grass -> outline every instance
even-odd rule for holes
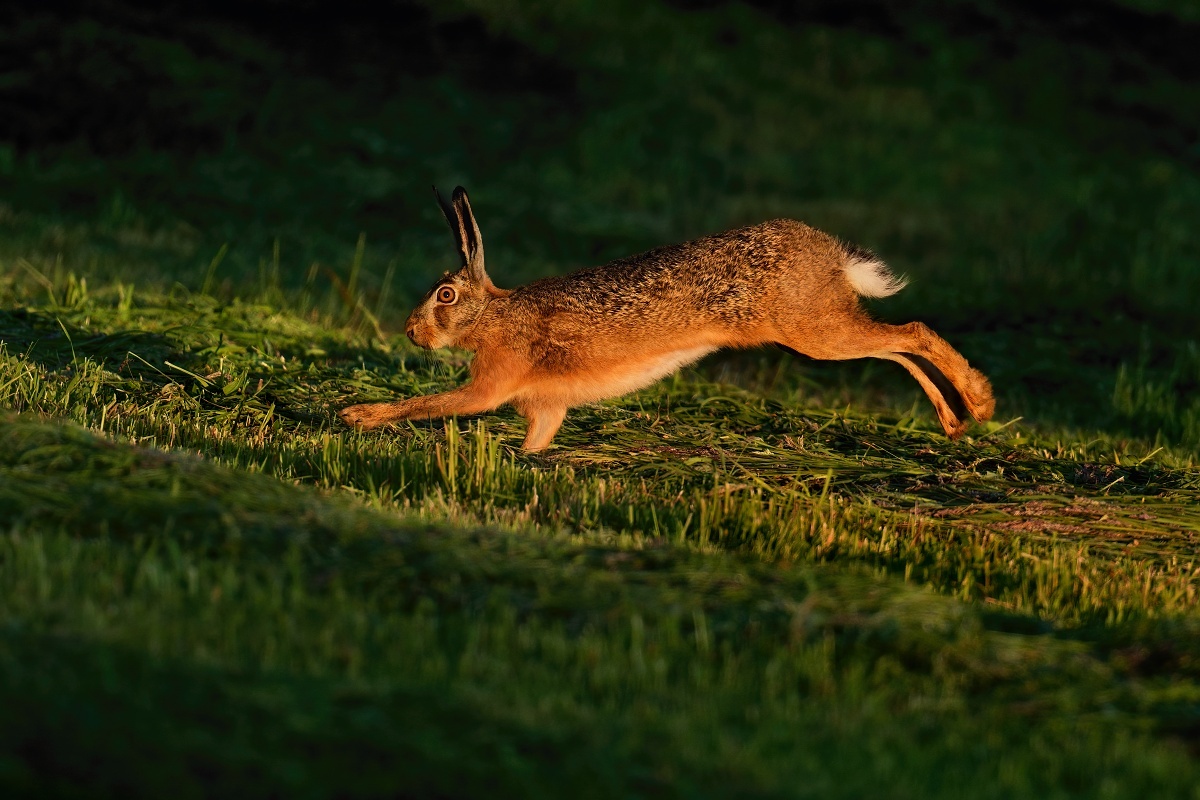
[[[812,794],[856,796],[887,781],[900,795],[956,795],[967,780],[985,795],[1187,791],[1195,782],[1185,751],[1147,739],[1147,732],[1184,734],[1196,724],[1195,625],[1181,618],[1073,627],[946,598],[845,561],[790,565],[617,532],[564,534],[422,523],[190,457],[112,443],[76,429],[8,416],[2,505],[10,521],[4,549],[6,707],[28,708],[37,726],[7,733],[23,771],[88,776],[78,754],[128,763],[145,795],[206,770],[208,792],[275,786],[320,796],[348,785],[352,792],[554,794],[561,784],[590,785],[593,794],[727,792],[777,794],[807,783]],[[815,513],[844,531],[854,524],[819,501]],[[108,768],[93,789],[121,791],[121,770]],[[397,771],[388,753],[422,753]],[[196,733],[163,737],[167,719]]]
[[[56,134],[97,109],[79,98],[42,111],[36,147],[14,133],[0,163],[11,190],[0,213],[0,698],[0,782],[11,795],[562,796],[596,796],[1195,797],[1199,717],[1200,363],[1190,311],[1200,252],[1188,212],[1200,192],[1193,156],[1171,132],[1189,123],[1196,91],[1154,55],[1025,31],[1016,52],[1000,58],[1014,10],[1001,2],[931,16],[920,3],[902,5],[883,33],[836,21],[801,25],[770,5],[635,5],[608,16],[581,4],[470,4],[410,11],[406,48],[372,50],[371,19],[324,43],[342,56],[326,61],[239,16],[131,17],[115,3],[76,23],[33,11],[0,35],[31,53],[29,72],[51,96],[72,62],[38,59],[44,29],[92,54],[85,78],[103,100],[119,70],[152,69],[126,124],[93,141]],[[331,412],[347,403],[440,390],[464,380],[462,354],[421,354],[394,332],[411,302],[451,259],[427,184],[460,179],[471,188],[495,277],[503,285],[767,216],[794,215],[877,249],[915,280],[880,316],[926,319],[994,378],[1001,416],[957,444],[945,440],[917,388],[888,366],[809,364],[774,352],[726,355],[629,397],[575,410],[547,454],[517,450],[525,424],[510,411],[362,434],[338,426]],[[1115,64],[1136,63],[1117,86],[1096,89]]]

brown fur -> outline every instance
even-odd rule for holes
[[[817,359],[880,358],[895,361],[911,373],[928,395],[948,436],[958,438],[965,432],[969,416],[983,422],[993,415],[994,401],[988,380],[942,339],[920,322],[897,326],[875,322],[865,313],[846,271],[849,261],[874,256],[799,222],[780,219],[664,248],[559,277],[542,279],[510,291],[495,288],[485,270],[481,238],[465,192],[458,187],[450,204],[439,198],[457,242],[464,266],[437,283],[408,318],[405,331],[416,344],[427,347],[453,346],[475,352],[470,382],[450,392],[390,402],[350,406],[339,413],[346,424],[372,429],[397,420],[481,413],[509,403],[530,422],[523,447],[534,451],[548,446],[571,406],[620,395],[649,384],[716,349],[776,344]],[[451,305],[438,300],[442,287],[453,288],[457,297]]]

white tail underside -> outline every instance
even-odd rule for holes
[[[845,273],[851,285],[859,295],[872,298],[881,298],[890,296],[898,292],[907,285],[907,279],[893,274],[886,264],[879,260],[849,257],[844,265]]]

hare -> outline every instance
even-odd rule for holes
[[[980,422],[990,419],[995,405],[989,381],[949,344],[919,321],[896,326],[872,320],[860,305],[859,297],[883,298],[898,292],[905,285],[873,254],[794,220],[780,219],[679,244],[509,290],[496,287],[486,272],[481,235],[464,188],[455,188],[450,204],[434,189],[461,256],[462,267],[437,281],[406,321],[406,334],[416,345],[431,349],[451,346],[475,352],[469,383],[446,393],[347,407],[339,413],[345,423],[366,430],[399,420],[482,413],[508,403],[529,421],[523,447],[531,452],[548,447],[572,406],[629,393],[656,381],[718,349],[771,344],[818,359],[882,358],[898,363],[914,377],[931,400],[947,436],[957,440],[966,430],[969,416]]]

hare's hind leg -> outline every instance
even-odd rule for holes
[[[881,326],[899,335],[899,348],[891,350],[891,360],[896,360],[915,376],[918,370],[944,395],[958,394],[955,403],[960,403],[977,422],[990,420],[994,412],[995,402],[991,385],[983,373],[972,367],[961,354],[923,323],[913,322],[899,326]]]
[[[946,435],[952,439],[959,439],[966,430],[969,416],[981,422],[991,418],[994,408],[994,401],[988,381],[979,371],[967,366],[959,370],[947,369],[944,363],[939,367],[935,361],[926,355],[909,352],[890,352],[875,356],[894,361],[906,369],[919,383],[933,404]],[[952,351],[965,365],[965,361],[956,351]]]
[[[957,439],[965,432],[969,416],[981,422],[991,419],[994,409],[994,399],[990,384],[983,374],[970,366],[965,358],[923,323],[914,322],[903,325],[888,325],[860,317],[850,325],[822,326],[820,330],[807,330],[803,336],[785,338],[779,344],[818,359],[846,359],[873,357],[898,362],[916,379],[931,401],[946,433],[950,438]]]

